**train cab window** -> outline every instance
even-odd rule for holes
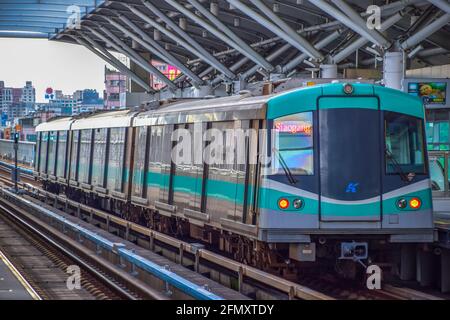
[[[389,174],[414,173],[425,173],[425,163],[423,125],[424,120],[403,114],[388,111],[385,115],[386,163],[386,172]]]
[[[293,175],[314,175],[313,160],[313,112],[305,112],[281,117],[274,120],[274,140],[272,158],[275,172],[279,174],[284,174],[287,172]]]

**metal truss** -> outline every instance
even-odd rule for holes
[[[305,72],[309,67],[317,68],[322,64],[338,64],[339,68],[358,65],[369,65],[383,59],[384,53],[393,50],[403,50],[410,59],[410,63],[440,64],[450,51],[449,39],[450,5],[448,0],[399,0],[388,3],[382,0],[168,0],[131,0],[115,1],[75,0],[60,1],[54,0],[29,0],[22,2],[0,0],[0,37],[33,37],[72,42],[82,45],[127,75],[147,92],[152,91],[145,81],[115,58],[110,51],[115,51],[127,55],[133,63],[162,80],[166,85],[166,91],[172,94],[185,88],[216,87],[222,83],[228,84],[268,79],[273,74],[284,76]],[[182,75],[174,81],[168,79],[144,57],[143,53],[150,54],[151,58],[173,65],[182,71]],[[378,5],[381,15],[381,24],[376,28],[367,28],[367,19],[371,13],[365,10],[371,5]],[[78,6],[81,27],[75,29],[67,24],[73,13],[73,5]]]

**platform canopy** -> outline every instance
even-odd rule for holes
[[[0,37],[29,38],[50,38],[67,27],[69,19],[76,16],[82,19],[89,13],[93,11],[106,1],[96,0],[0,0]]]
[[[387,51],[403,51],[411,67],[439,65],[448,63],[450,47],[450,3],[446,0],[263,0],[141,0],[103,1],[85,0],[28,0],[8,1],[0,0],[0,36],[31,37],[47,37],[53,40],[74,42],[84,46],[128,75],[149,92],[148,84],[113,56],[110,52],[115,51],[126,55],[135,64],[158,77],[172,90],[192,85],[196,87],[203,85],[214,86],[223,82],[260,80],[275,74],[288,76],[296,72],[319,68],[319,64],[337,64],[338,68],[373,67],[380,66]],[[149,63],[148,57],[160,60],[178,68],[184,74],[175,81],[168,80],[159,70]],[[78,6],[81,23],[73,26],[74,6]],[[376,24],[377,9],[381,17],[381,24]]]

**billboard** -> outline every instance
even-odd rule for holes
[[[408,93],[422,98],[425,104],[446,104],[446,98],[447,82],[409,82],[407,87]]]

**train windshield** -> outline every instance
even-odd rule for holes
[[[424,120],[403,114],[388,111],[385,115],[385,128],[386,150],[386,172],[389,174],[402,174],[415,173],[421,174],[425,173],[425,159],[424,148],[423,121]]]
[[[281,174],[286,171],[293,175],[313,175],[313,117],[312,112],[305,112],[278,118],[274,120],[274,130],[275,134],[274,145],[274,166],[275,172]]]

